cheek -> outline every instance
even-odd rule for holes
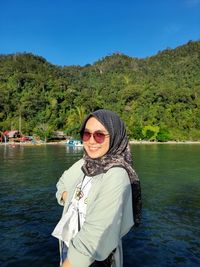
[[[108,141],[103,148],[105,155],[109,150],[109,148],[110,146]]]

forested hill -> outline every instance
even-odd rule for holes
[[[51,64],[41,57],[28,53],[21,53],[10,55],[0,55],[0,131],[19,128],[19,118],[21,118],[21,127],[24,134],[40,134],[50,135],[52,131],[63,130],[70,134],[75,134],[81,122],[87,113],[98,108],[106,108],[117,112],[125,121],[130,138],[162,141],[173,140],[200,140],[200,41],[190,42],[175,49],[167,49],[154,56],[143,59],[134,58],[118,53],[105,57],[91,65],[89,64],[83,67],[77,66],[69,66],[61,67]]]

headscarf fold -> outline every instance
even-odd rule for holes
[[[89,157],[85,150],[84,159],[84,163],[82,169],[85,175],[90,176],[94,176],[103,173],[107,172],[110,168],[115,167],[121,167],[125,168],[128,174],[130,180],[132,191],[132,203],[133,209],[134,225],[138,226],[141,220],[141,209],[142,207],[140,182],[138,176],[132,166],[132,158],[129,145],[128,138],[126,132],[125,126],[123,122],[117,114],[109,110],[100,109],[88,115],[82,125],[80,131],[81,135],[84,130],[87,122],[90,117],[95,117],[107,130],[110,136],[110,144],[108,152],[103,156],[99,158],[93,159]]]

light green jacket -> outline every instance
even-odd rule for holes
[[[117,248],[114,259],[113,267],[122,267],[123,263],[121,239],[130,229],[133,225],[132,200],[132,196],[130,182],[128,175],[125,169],[120,167],[113,167],[106,172],[106,173],[94,176],[92,180],[92,186],[88,195],[86,217],[85,221],[81,229],[72,240],[69,246],[68,253],[68,258],[73,267],[87,267],[96,260],[101,261],[108,257],[109,254],[116,248]],[[63,215],[67,210],[77,184],[81,182],[84,176],[81,167],[83,164],[83,159],[81,159],[64,172],[57,184],[57,191],[56,196],[59,204],[62,205],[61,196],[64,191],[68,191],[68,197],[66,203],[64,204]]]

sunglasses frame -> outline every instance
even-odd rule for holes
[[[84,130],[81,134],[81,138],[83,142],[88,142],[90,139],[92,135],[93,137],[93,138],[95,141],[96,142],[99,144],[102,144],[105,140],[106,137],[110,135],[108,134],[107,134],[97,130],[98,131],[95,131],[92,133],[87,130]],[[85,133],[90,135],[87,137],[90,137],[86,140],[84,140],[84,135]],[[100,138],[96,135],[100,134],[101,135],[100,139],[97,138]],[[102,137],[102,142],[101,140]]]

